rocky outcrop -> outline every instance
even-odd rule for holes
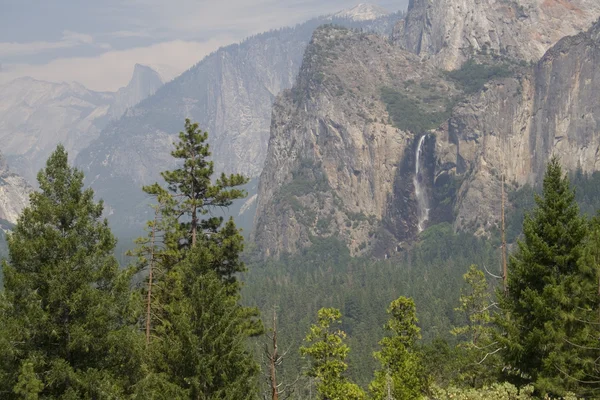
[[[17,222],[17,219],[23,209],[29,205],[29,196],[32,191],[31,186],[21,177],[9,171],[6,161],[0,153],[0,229],[7,229],[6,222],[13,224]]]
[[[57,144],[62,142],[73,156],[99,134],[104,122],[107,111],[113,99],[112,94],[98,93],[90,91],[78,84],[44,82],[28,78],[21,78],[0,87],[0,141],[5,156],[10,160],[12,169],[30,181],[35,181],[35,176]]]
[[[417,185],[427,198],[429,219],[422,227],[444,221],[451,221],[456,229],[485,234],[498,225],[500,217],[501,175],[505,174],[509,191],[527,183],[539,183],[551,154],[557,154],[568,170],[598,171],[600,167],[600,99],[596,96],[600,83],[597,67],[600,62],[600,25],[599,21],[587,32],[562,39],[532,66],[514,61],[512,56],[478,56],[478,60],[504,72],[473,90],[464,87],[477,77],[475,71],[462,82],[451,74],[439,73],[435,63],[415,56],[378,38],[330,28],[317,31],[308,51],[296,87],[280,97],[274,107],[269,152],[260,182],[255,230],[256,241],[268,257],[297,251],[321,237],[335,236],[346,242],[353,255],[369,252],[380,256],[394,250],[400,242],[414,240],[419,232],[419,217],[424,215],[416,191]],[[393,111],[381,88],[394,89],[399,111]],[[451,108],[446,115],[438,102],[442,97]],[[417,176],[416,154],[418,143],[420,162]],[[424,123],[416,115],[426,116]]]
[[[335,236],[346,242],[354,255],[372,250],[386,235],[401,240],[415,234],[418,226],[411,169],[416,145],[416,134],[394,127],[381,96],[382,88],[408,89],[414,95],[428,96],[429,90],[415,84],[422,80],[451,98],[456,90],[442,78],[437,69],[423,63],[415,56],[391,44],[384,38],[331,27],[322,27],[317,30],[305,55],[304,62],[295,87],[281,95],[274,107],[268,156],[260,181],[255,229],[255,239],[268,256],[277,256],[284,252],[294,252],[310,244],[312,238]],[[438,108],[432,99],[431,108]]]
[[[341,11],[335,14],[334,17],[338,18],[342,18],[349,19],[356,21],[369,21],[384,17],[391,13],[384,8],[376,5],[365,3],[361,3],[349,9]]]
[[[120,118],[128,108],[135,106],[143,100],[152,95],[162,86],[164,82],[159,73],[150,67],[138,64],[134,65],[134,71],[131,79],[127,86],[120,89],[115,93],[112,103],[107,113],[110,119],[114,120]]]
[[[456,162],[459,158],[465,166],[465,178],[456,207],[457,217],[455,224],[460,229],[483,229],[497,224],[500,213],[500,173],[505,170],[507,181],[515,187],[527,183],[540,183],[548,160],[552,154],[558,155],[566,169],[573,171],[579,167],[586,172],[600,171],[600,130],[598,124],[600,120],[600,99],[595,94],[600,88],[600,77],[597,67],[600,60],[600,21],[587,32],[565,38],[545,54],[541,60],[526,74],[501,81],[489,86],[487,90],[473,97],[469,103],[457,109],[447,128],[439,131],[446,148],[437,155],[440,165],[446,160]]]
[[[397,43],[412,52],[430,60],[433,64],[447,70],[452,70],[457,68],[474,53],[483,52],[491,52],[528,61],[536,61],[561,38],[587,29],[600,15],[600,2],[595,0],[411,0],[406,19],[398,24],[393,35]]]

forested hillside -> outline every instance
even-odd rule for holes
[[[506,281],[502,276],[499,232],[479,238],[467,233],[455,233],[448,222],[424,229],[418,240],[385,259],[353,258],[341,241],[316,239],[309,250],[265,262],[250,245],[242,263],[243,239],[234,221],[210,215],[212,207],[225,207],[248,194],[241,187],[249,180],[239,174],[210,179],[214,171],[205,133],[188,120],[172,155],[182,161],[180,168],[162,173],[167,186],[156,183],[142,189],[154,199],[154,216],[132,254],[138,260],[122,270],[113,254],[116,242],[91,191],[83,187],[83,173],[68,165],[67,153],[60,145],[39,175],[40,189],[13,228],[3,269],[4,289],[0,298],[0,389],[6,398],[167,398],[253,398],[284,395],[283,388],[294,398],[350,399],[421,398],[535,398],[543,395],[592,398],[600,387],[592,381],[596,371],[600,267],[598,219],[581,214],[597,207],[597,175],[573,174],[577,195],[557,158],[551,159],[541,188],[521,190],[510,195],[509,233],[524,228],[510,252]]]

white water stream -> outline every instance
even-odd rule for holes
[[[419,140],[416,151],[415,168],[415,174],[413,179],[418,208],[418,231],[422,232],[424,229],[425,222],[427,222],[429,217],[429,205],[425,188],[422,185],[423,177],[421,173],[422,172],[421,163],[421,156],[423,145],[427,135],[423,135]]]

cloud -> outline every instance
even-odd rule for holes
[[[22,76],[51,81],[77,81],[94,90],[113,91],[127,84],[135,63],[151,65],[162,65],[170,78],[192,66],[207,54],[221,46],[237,42],[248,36],[275,28],[292,25],[316,16],[331,13],[354,6],[362,0],[229,0],[217,2],[206,0],[109,0],[91,3],[69,0],[73,2],[66,13],[60,12],[31,25],[40,28],[39,32],[28,27],[26,33],[18,34],[21,26],[15,25],[11,31],[14,38],[25,37],[32,38],[30,42],[0,42],[0,60],[3,64],[0,74],[0,84]],[[403,8],[407,0],[371,0],[382,5],[389,5],[388,9]],[[72,29],[63,31],[61,39],[54,41],[46,40],[44,34],[59,31],[67,27]],[[29,11],[23,2],[14,2],[20,6],[24,15]],[[94,35],[76,32],[89,29]],[[74,48],[68,52],[60,49]],[[54,12],[52,7],[47,12]]]
[[[32,55],[48,51],[60,49],[92,44],[94,41],[91,35],[65,30],[63,32],[61,40],[52,42],[46,41],[37,41],[20,43],[18,42],[0,42],[0,57],[10,57],[17,56]]]
[[[75,45],[80,44],[90,44],[94,42],[93,37],[90,35],[66,30],[63,31],[62,41],[67,43],[71,43]]]
[[[0,73],[0,84],[6,83],[19,77],[28,76],[41,80],[60,82],[76,81],[93,90],[102,91],[114,91],[126,85],[130,79],[134,65],[138,63],[148,65],[162,65],[165,78],[170,79],[183,72],[199,61],[206,55],[220,47],[233,42],[233,38],[223,37],[202,42],[177,40],[159,43],[149,46],[117,51],[108,51],[98,56],[88,57],[60,58],[41,65],[21,64],[4,64],[3,69]]]
[[[149,38],[153,36],[147,31],[145,30],[121,30],[113,32],[112,32],[106,35],[114,38]]]

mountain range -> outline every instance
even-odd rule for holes
[[[96,93],[76,84],[53,84],[23,78],[0,88],[0,147],[14,171],[31,181],[56,143],[63,142],[97,194],[106,201],[106,213],[120,236],[137,235],[148,210],[141,186],[158,180],[160,172],[176,165],[169,153],[186,117],[196,121],[208,132],[217,173],[242,173],[251,178],[248,202],[236,203],[228,213],[239,217],[264,255],[276,257],[304,249],[320,238],[336,237],[346,243],[352,255],[372,254],[381,258],[417,239],[428,226],[450,221],[456,229],[486,235],[499,225],[500,178],[504,175],[509,190],[536,183],[550,154],[558,154],[569,170],[598,171],[600,140],[597,133],[596,72],[600,6],[595,0],[523,0],[519,2],[488,0],[411,0],[408,11],[392,13],[365,3],[333,15],[316,18],[296,26],[263,33],[216,51],[167,84],[153,69],[137,65],[129,85],[115,93]]]
[[[163,84],[162,78],[149,67],[137,64],[134,68],[133,75],[128,85],[114,93],[92,91],[77,83],[56,83],[41,81],[25,77],[0,86],[0,149],[7,159],[13,171],[34,184],[37,172],[45,165],[45,161],[58,143],[63,143],[73,160],[79,152],[90,144],[110,121],[118,119],[125,111],[153,93]]]

